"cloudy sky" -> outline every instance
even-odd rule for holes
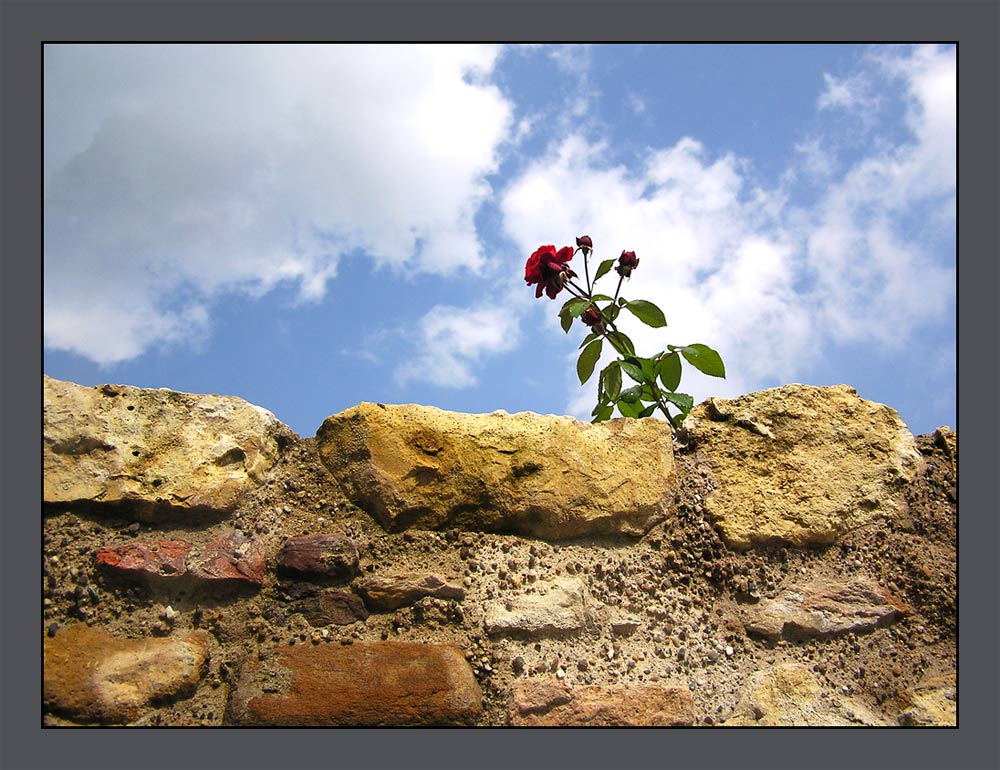
[[[524,280],[524,261],[540,244],[569,245],[582,233],[593,237],[597,261],[634,249],[641,263],[621,294],[658,303],[667,316],[665,330],[622,323],[643,354],[698,341],[718,349],[727,364],[725,381],[686,368],[680,388],[698,401],[792,383],[853,385],[862,397],[894,406],[915,434],[956,423],[956,51],[954,46],[743,45],[446,46],[260,45],[46,45],[44,56],[44,333],[46,374],[86,385],[112,383],[239,396],[269,409],[301,435],[312,435],[325,417],[362,401],[427,404],[466,412],[529,411],[590,417],[597,381],[580,387],[574,365],[582,330],[563,334],[557,315],[562,300],[537,299]],[[614,293],[614,272],[598,285]]]

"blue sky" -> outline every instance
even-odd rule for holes
[[[956,50],[954,46],[760,45],[628,45],[582,46],[46,45],[44,59],[44,365],[47,375],[87,385],[112,383],[239,396],[270,410],[302,436],[312,435],[326,417],[360,402],[419,403],[467,412],[528,411],[590,417],[597,382],[580,387],[574,365],[582,330],[563,334],[556,314],[563,300],[536,299],[524,280],[524,262],[540,244],[571,245],[578,234],[592,236],[598,261],[633,249],[642,261],[621,294],[656,302],[666,313],[667,329],[624,325],[642,354],[697,341],[718,349],[727,364],[727,379],[709,378],[686,366],[681,388],[696,398],[728,397],[792,382],[853,385],[862,397],[895,407],[915,434],[956,421]],[[614,293],[613,272],[599,284]]]

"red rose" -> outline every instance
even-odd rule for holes
[[[593,248],[593,244],[592,240],[589,236],[585,235],[576,238],[576,244],[583,252],[586,257]]]
[[[634,251],[623,251],[619,259],[619,263],[614,269],[623,277],[629,277],[631,273],[639,264],[639,260]]]
[[[537,284],[536,297],[540,299],[543,289],[550,299],[555,299],[556,295],[561,291],[567,279],[577,275],[566,265],[573,257],[573,247],[563,247],[557,251],[554,245],[545,245],[539,247],[528,259],[525,268],[525,280],[528,285]]]

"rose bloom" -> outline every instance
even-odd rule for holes
[[[577,275],[566,265],[573,257],[573,247],[563,247],[557,251],[554,245],[542,245],[528,259],[525,268],[525,280],[528,285],[537,284],[536,293],[536,298],[540,298],[544,289],[549,299],[554,299],[564,286],[566,279]]]
[[[639,260],[634,251],[623,251],[619,259],[619,263],[614,269],[623,277],[629,277],[631,273],[639,264]]]

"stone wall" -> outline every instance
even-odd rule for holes
[[[44,722],[48,724],[323,726],[392,725],[954,725],[956,721],[956,435],[947,428],[914,438],[892,408],[860,399],[852,388],[793,385],[697,406],[676,436],[664,421],[619,419],[597,425],[533,413],[470,415],[411,405],[362,404],[327,419],[313,437],[299,438],[267,411],[237,399],[108,385],[89,389],[44,377],[43,559]]]

